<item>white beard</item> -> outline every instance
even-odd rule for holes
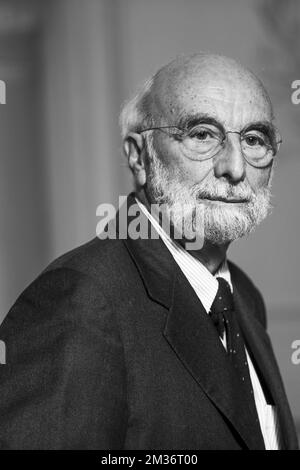
[[[182,234],[182,226],[184,217],[184,234],[186,239],[192,239],[197,234],[213,244],[218,245],[225,244],[250,233],[268,214],[271,208],[271,197],[270,184],[254,193],[249,184],[244,181],[234,185],[225,180],[220,180],[212,176],[203,183],[195,184],[191,187],[187,187],[186,183],[183,183],[177,175],[172,175],[157,156],[151,138],[146,140],[149,160],[149,172],[147,178],[147,192],[152,202],[160,205],[163,204],[167,211],[170,222],[178,232]],[[248,201],[240,204],[212,203],[204,200],[208,197],[246,199]]]

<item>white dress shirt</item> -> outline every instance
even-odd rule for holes
[[[216,274],[212,275],[209,271],[199,260],[194,257],[179,244],[171,238],[161,227],[158,222],[142,203],[136,199],[140,208],[150,221],[190,284],[208,314],[218,290],[219,285],[216,277],[223,277],[228,283],[232,292],[233,290],[230,273],[226,259]],[[264,393],[253,364],[245,347],[248,363],[250,376],[253,389],[255,402],[266,450],[279,450],[279,429],[276,410],[275,407],[267,404]],[[226,336],[220,339],[226,350]]]

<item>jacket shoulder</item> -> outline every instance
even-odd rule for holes
[[[24,327],[32,321],[42,321],[42,317],[48,321],[54,321],[59,317],[72,322],[91,320],[100,320],[100,313],[110,310],[109,300],[106,294],[110,271],[115,264],[113,260],[127,256],[126,251],[116,239],[114,244],[97,239],[93,240],[64,254],[49,264],[31,284],[25,288],[8,313],[1,326],[1,332],[7,331],[9,325],[20,326]]]
[[[102,240],[96,237],[95,238],[86,243],[67,252],[57,258],[47,266],[43,272],[49,272],[58,269],[69,269],[89,275],[98,279],[104,271],[105,275],[107,270],[111,270],[114,266],[115,262],[121,262],[123,258],[128,258],[127,251],[120,239],[108,239]]]

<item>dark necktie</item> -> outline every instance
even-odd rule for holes
[[[254,398],[254,394],[249,371],[243,336],[238,323],[234,309],[233,297],[229,285],[225,279],[218,277],[219,288],[214,301],[211,307],[210,314],[213,322],[218,332],[219,336],[223,337],[224,331],[226,332],[227,348],[228,357],[236,373],[238,381],[240,385],[241,397],[244,402],[248,402],[250,408],[249,419],[249,432],[257,432],[261,434],[260,426]]]

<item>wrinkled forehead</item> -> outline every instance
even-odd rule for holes
[[[226,127],[240,129],[251,122],[262,121],[267,121],[272,122],[273,118],[272,106],[269,97],[260,82],[251,76],[238,74],[233,76],[218,76],[214,77],[210,74],[200,76],[188,76],[179,74],[179,76],[170,80],[162,81],[155,91],[155,97],[154,101],[157,118],[166,122],[170,125],[177,125],[187,117],[201,113],[206,114],[217,120]]]

